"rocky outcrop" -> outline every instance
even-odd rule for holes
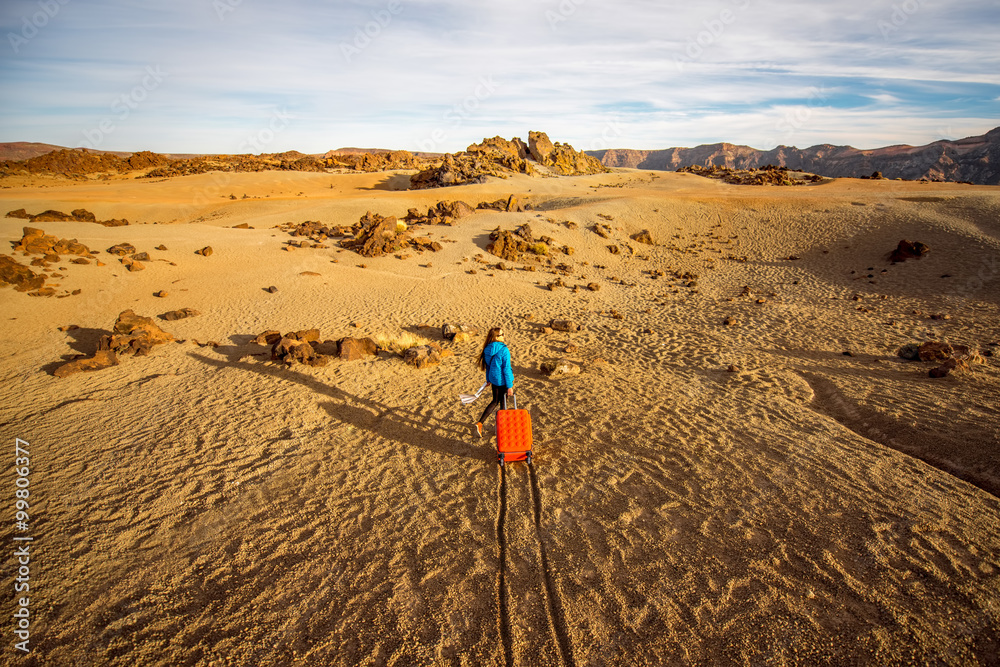
[[[898,145],[870,150],[824,144],[804,149],[782,145],[767,151],[726,143],[720,143],[687,148],[671,148],[660,150],[613,149],[588,152],[606,166],[671,171],[690,165],[727,167],[731,169],[751,170],[770,164],[829,177],[847,177],[860,178],[878,171],[889,179],[958,181],[986,185],[1000,185],[1000,127],[983,135],[954,140],[944,140],[921,146]]]
[[[354,238],[341,242],[342,247],[349,249],[365,257],[376,257],[395,252],[403,247],[406,236],[405,232],[399,231],[396,218],[392,216],[385,217],[368,211],[359,222],[360,226]]]
[[[126,159],[110,153],[92,152],[86,149],[61,149],[24,160],[6,160],[0,163],[0,174],[59,174],[67,176],[81,178],[91,174],[104,173],[123,173],[166,164],[171,161],[164,156],[146,151],[135,153]]]
[[[487,251],[496,256],[512,262],[520,261],[525,254],[530,251],[534,242],[531,230],[529,225],[525,224],[512,231],[496,229],[490,235],[490,242],[486,247]]]
[[[127,226],[129,223],[127,219],[98,220],[95,214],[85,209],[75,209],[69,214],[55,210],[47,210],[35,215],[27,214],[23,208],[7,212],[7,217],[26,219],[34,223],[53,222],[66,222],[73,221],[94,223],[109,227]]]
[[[502,212],[522,212],[526,209],[519,201],[517,197],[512,194],[506,199],[499,199],[492,202],[481,202],[477,205],[477,209],[482,210],[494,210]]]
[[[403,352],[403,361],[409,365],[419,369],[423,369],[440,363],[442,359],[452,354],[450,350],[442,350],[440,346],[434,343],[428,343],[430,344],[411,347]]]
[[[22,240],[13,243],[13,250],[30,254],[53,255],[66,255],[89,256],[91,252],[88,247],[80,243],[75,239],[60,239],[52,235],[46,235],[43,230],[24,226]]]
[[[486,182],[488,176],[504,178],[512,174],[534,174],[538,171],[535,165],[541,164],[562,175],[572,175],[600,173],[608,170],[599,161],[568,145],[551,143],[544,132],[529,132],[529,145],[517,138],[508,141],[500,137],[485,139],[481,143],[469,146],[465,152],[444,155],[440,163],[432,166],[411,177],[411,189],[420,189]]]
[[[102,337],[99,346],[99,350],[111,350],[120,356],[131,354],[138,356],[146,356],[154,346],[175,340],[173,336],[159,328],[151,318],[137,315],[131,309],[121,312],[114,325],[112,335]]]
[[[768,164],[758,169],[743,170],[717,166],[705,167],[698,165],[678,168],[676,172],[685,173],[690,173],[709,178],[719,179],[731,184],[740,185],[763,185],[786,186],[805,185],[822,182],[823,178],[814,174],[808,174],[796,172],[785,167]]]
[[[357,153],[344,153],[336,151],[328,151],[323,158],[324,167],[344,167],[367,173],[385,171],[419,169],[425,165],[424,161],[408,151],[404,150],[394,151],[373,151]]]
[[[434,206],[429,208],[426,215],[421,214],[416,208],[410,208],[404,220],[408,225],[423,224],[437,224],[450,225],[456,220],[472,215],[477,211],[464,201],[442,201]]]
[[[928,371],[929,378],[944,378],[954,371],[963,370],[969,370],[971,363],[983,363],[983,358],[970,350],[968,346],[955,345],[940,341],[928,341],[920,344],[914,343],[905,345],[899,349],[898,356],[909,361],[929,362],[939,364],[938,366]]]
[[[558,173],[565,176],[603,173],[609,171],[599,160],[581,151],[576,151],[571,145],[558,143],[553,144],[545,133],[532,131],[529,135],[529,151],[533,159],[540,164],[551,168]]]
[[[79,357],[57,367],[52,373],[57,377],[63,378],[78,372],[99,370],[120,364],[120,357],[129,356],[145,356],[157,345],[163,344],[174,340],[173,336],[159,328],[150,318],[137,315],[131,309],[121,312],[117,319],[110,335],[104,335],[100,338],[97,351],[90,357]]]

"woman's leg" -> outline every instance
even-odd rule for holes
[[[486,407],[479,420],[479,423],[485,423],[485,422],[496,408],[501,404],[503,397],[508,388],[495,385],[491,385],[492,393],[492,400]]]

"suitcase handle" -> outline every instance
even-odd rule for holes
[[[513,405],[514,405],[513,409],[517,410],[516,398],[516,394],[511,394],[511,398],[513,399]],[[503,400],[504,402],[504,408],[502,409],[508,409],[507,402],[507,395],[505,391]]]

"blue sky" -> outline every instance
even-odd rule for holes
[[[534,129],[579,148],[660,148],[726,141],[765,149],[780,145],[850,144],[862,149],[976,135],[1000,125],[1000,4],[993,0],[811,0],[711,0],[699,2],[659,2],[651,0],[285,0],[5,0],[0,7],[0,141],[30,141],[113,150],[153,150],[161,152],[321,152],[344,145],[455,152],[487,136],[522,137]]]

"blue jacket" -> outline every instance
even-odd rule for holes
[[[495,341],[487,346],[484,351],[484,359],[486,366],[486,380],[492,385],[510,388],[514,386],[514,381],[509,350],[503,342]]]

